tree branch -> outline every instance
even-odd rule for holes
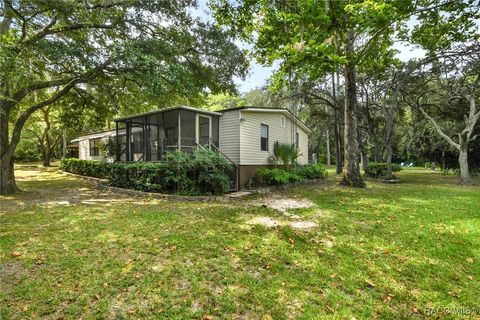
[[[52,87],[55,87],[66,84],[79,77],[70,77],[68,78],[51,80],[34,83],[17,91],[17,92],[13,94],[12,99],[13,101],[6,102],[7,108],[19,102],[26,96],[34,91]]]
[[[9,144],[5,151],[3,156],[8,155],[12,155],[20,139],[20,135],[26,121],[30,117],[32,113],[40,109],[57,101],[71,90],[76,84],[81,83],[87,82],[98,75],[98,73],[102,72],[106,66],[110,63],[110,59],[104,62],[104,63],[97,67],[72,80],[68,83],[61,89],[54,94],[49,98],[45,100],[26,109],[18,118],[15,125],[13,130],[11,139]]]
[[[58,21],[56,16],[52,21],[39,32],[34,35],[28,39],[24,40],[23,43],[26,44],[32,43],[41,39],[49,35],[69,32],[84,29],[112,29],[116,27],[116,24],[90,24],[80,23],[72,25],[62,27],[55,29],[50,28]]]
[[[40,31],[35,34],[30,38],[28,39],[24,39],[23,43],[27,44],[30,43],[34,42],[46,36],[51,27],[56,24],[58,18],[56,17],[58,16],[54,16],[52,20]]]
[[[439,135],[443,137],[450,145],[458,150],[460,150],[460,146],[458,143],[454,142],[452,138],[445,134],[441,128],[433,118],[429,115],[421,108],[419,108],[419,109],[424,116],[430,121],[437,131]]]
[[[7,33],[10,29],[11,24],[13,20],[13,18],[11,13],[12,3],[11,5],[11,0],[7,0],[3,9],[3,15],[2,13],[3,18],[1,22],[0,23],[0,35],[3,35]],[[9,8],[11,9],[7,9],[7,5]]]
[[[20,138],[21,131],[26,121],[30,116],[34,112],[46,106],[55,102],[69,92],[71,88],[75,86],[76,84],[80,82],[80,79],[75,79],[66,85],[60,90],[58,91],[48,99],[43,101],[28,108],[21,114],[17,120],[13,130],[12,135],[9,146],[4,154],[12,153],[12,154]]]

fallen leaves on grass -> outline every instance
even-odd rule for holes
[[[384,302],[389,302],[393,299],[394,295],[392,294],[387,294],[383,299]]]

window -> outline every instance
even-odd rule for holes
[[[268,141],[269,129],[268,125],[262,124],[261,125],[261,151],[268,151]]]
[[[99,156],[100,154],[101,137],[96,139],[91,139],[89,140],[90,156]]]
[[[297,131],[296,136],[295,142],[296,144],[296,148],[299,148],[299,134]]]
[[[281,115],[281,127],[285,128],[286,124],[285,120],[285,116]]]

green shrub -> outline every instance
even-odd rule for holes
[[[287,144],[279,143],[277,140],[274,144],[274,154],[276,158],[277,159],[281,159],[284,166],[287,171],[290,167],[292,163],[293,165],[297,160],[301,154],[300,153],[299,149],[297,148],[295,144]]]
[[[63,171],[99,178],[106,178],[111,186],[134,189],[142,191],[155,192],[171,192],[190,195],[205,194],[223,194],[229,190],[230,181],[225,171],[232,169],[231,165],[221,154],[205,148],[196,148],[191,155],[181,151],[168,152],[165,156],[164,162],[109,163],[89,160],[69,159],[62,160],[60,167]]]
[[[82,160],[74,158],[67,158],[61,160],[60,165],[60,169],[64,171],[80,175],[92,177],[105,179],[109,178],[112,164],[104,162],[89,160]]]
[[[372,162],[370,163],[369,163],[367,168],[365,171],[365,175],[368,177],[375,178],[379,178],[386,177],[387,169],[387,164],[385,163],[376,163]],[[401,166],[397,164],[392,163],[392,172],[397,172],[402,170]]]
[[[259,180],[262,185],[279,185],[286,184],[292,182],[305,180],[302,176],[294,172],[278,168],[271,168],[273,169],[265,168],[260,168],[256,170],[259,177]]]
[[[231,164],[225,157],[218,153],[204,148],[198,148],[194,150],[193,157],[193,166],[197,176],[198,186],[201,192],[209,192],[217,194],[225,193],[229,190],[230,180],[225,173],[226,172],[233,169]]]
[[[448,169],[443,169],[441,172],[442,175],[455,176],[459,176],[460,174],[460,169],[456,168],[450,168]]]
[[[167,189],[180,194],[190,194],[192,195],[200,193],[196,185],[193,171],[194,167],[192,155],[186,153],[178,150],[166,153],[164,161],[165,166],[164,179]]]
[[[16,161],[32,162],[36,162],[41,160],[41,154],[35,149],[31,149],[21,148],[23,149],[18,148],[15,152],[14,156]]]
[[[306,179],[310,179],[325,178],[328,174],[326,169],[324,168],[322,164],[312,164],[303,166],[298,166],[295,168],[295,172]]]
[[[166,190],[164,179],[165,168],[163,163],[155,162],[140,162],[136,163],[118,163],[112,164],[109,179],[109,185],[117,187],[127,188],[150,192],[160,192]]]

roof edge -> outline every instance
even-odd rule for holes
[[[140,117],[152,115],[169,111],[177,110],[178,109],[191,111],[220,116],[223,114],[218,112],[187,106],[176,106],[174,107],[170,107],[162,109],[159,109],[147,112],[136,114],[129,116],[121,117],[113,119],[113,121],[117,122],[135,118]]]

